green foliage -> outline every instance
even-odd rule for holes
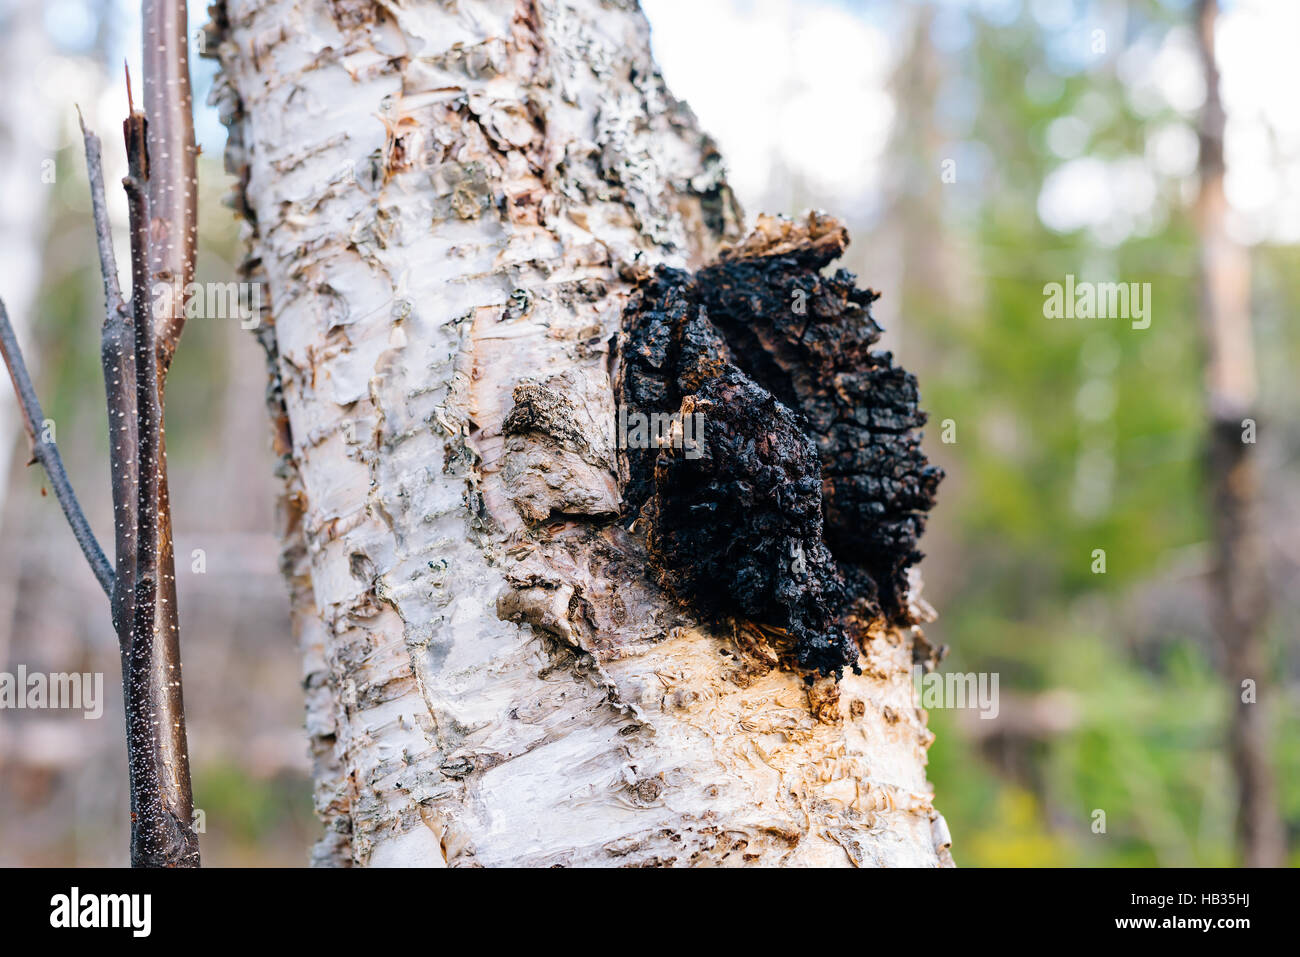
[[[1199,574],[1186,572],[1188,556],[1205,556],[1209,512],[1201,474],[1205,434],[1195,232],[1181,183],[1156,177],[1155,215],[1125,235],[1105,242],[1087,229],[1057,234],[1042,223],[1037,205],[1045,181],[1064,162],[1047,148],[1047,129],[1057,117],[1089,116],[1085,157],[1142,159],[1146,132],[1156,123],[1188,121],[1170,112],[1136,114],[1115,68],[1119,49],[1083,69],[1063,66],[1049,55],[1052,39],[1026,12],[1013,24],[993,26],[972,13],[974,41],[943,69],[979,91],[974,115],[955,121],[925,102],[904,103],[894,154],[915,157],[916,177],[933,176],[941,161],[925,144],[978,143],[989,165],[931,194],[946,244],[965,260],[966,285],[939,295],[920,269],[908,274],[901,311],[917,349],[903,358],[916,367],[930,419],[926,448],[949,471],[931,527],[943,529],[945,549],[926,564],[942,563],[941,620],[926,630],[953,649],[944,670],[997,672],[1001,676],[1002,731],[988,735],[973,712],[934,711],[929,773],[954,836],[954,858],[965,865],[1225,865],[1233,863],[1234,782],[1224,749],[1232,693],[1215,673],[1205,625],[1191,631],[1158,618],[1130,622],[1132,605],[1159,586],[1198,606],[1186,614],[1204,620]],[[1295,247],[1256,249],[1254,282],[1263,407],[1273,430],[1262,462],[1295,465],[1300,394],[1293,371],[1300,358],[1300,332],[1286,318],[1300,307],[1300,265]],[[1126,319],[1046,318],[1044,285],[1079,280],[1151,283],[1151,327],[1137,330]],[[1300,736],[1295,695],[1271,698],[1283,808],[1293,834],[1300,825]],[[1152,3],[1135,5],[1131,34],[1166,30],[1186,13]],[[1280,623],[1275,634],[1281,688],[1296,662]],[[903,203],[899,217],[915,223],[926,211]],[[956,423],[957,442],[941,442],[942,422]],[[1106,833],[1092,832],[1096,810],[1105,811]],[[1105,552],[1105,573],[1094,569],[1095,549]],[[1061,724],[1044,726],[1044,710]]]
[[[205,850],[205,865],[256,865],[300,866],[305,863],[301,849],[310,844],[318,830],[306,781],[299,776],[287,774],[269,778],[255,778],[241,765],[223,763],[196,767],[194,771],[195,808],[202,810],[206,832],[200,836]]]

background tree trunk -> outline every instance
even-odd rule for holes
[[[946,826],[934,810],[923,766],[931,736],[913,699],[911,631],[891,631],[872,642],[860,675],[808,685],[735,637],[704,629],[646,578],[640,540],[610,521],[619,501],[614,450],[606,434],[615,417],[612,343],[633,278],[650,264],[699,265],[741,230],[719,157],[687,108],[669,95],[650,56],[648,25],[634,3],[229,0],[216,6],[207,46],[224,67],[215,95],[231,131],[227,157],[250,230],[249,278],[267,283],[270,305],[262,335],[271,363],[270,401],[285,480],[282,525],[295,628],[303,648],[318,810],[327,827],[315,863],[383,865],[950,864]],[[576,439],[503,436],[502,424],[520,382],[532,382],[578,409]],[[520,513],[551,517],[530,527]]]
[[[1216,0],[1199,0],[1197,11],[1199,48],[1206,80],[1206,98],[1199,129],[1200,191],[1196,207],[1200,244],[1199,272],[1201,320],[1206,344],[1205,389],[1210,430],[1207,474],[1213,531],[1213,561],[1210,591],[1211,616],[1232,701],[1229,750],[1238,786],[1238,835],[1242,861],[1247,866],[1281,866],[1285,859],[1285,835],[1275,792],[1264,687],[1272,684],[1266,649],[1267,588],[1264,546],[1258,530],[1259,489],[1255,457],[1257,380],[1251,319],[1249,253],[1228,234],[1224,152],[1225,114],[1220,96],[1214,37],[1218,8]]]

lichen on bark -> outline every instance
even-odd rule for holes
[[[921,452],[919,428],[925,423],[915,377],[895,365],[889,352],[872,351],[882,332],[869,313],[878,293],[859,287],[844,268],[827,277],[820,271],[841,255],[849,239],[841,223],[815,212],[800,222],[763,217],[754,233],[694,274],[661,267],[641,283],[625,308],[620,399],[629,412],[704,416],[703,453],[691,457],[675,446],[622,450],[626,509],[643,518],[649,552],[661,582],[711,619],[737,615],[761,623],[788,664],[830,676],[857,669],[858,649],[875,625],[916,625],[906,570],[922,557],[916,546],[942,474]]]

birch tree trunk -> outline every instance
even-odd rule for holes
[[[670,96],[650,56],[648,24],[633,1],[227,0],[216,5],[207,45],[224,69],[215,94],[231,132],[227,158],[249,234],[248,277],[266,283],[270,301],[261,334],[270,358],[270,401],[285,482],[282,529],[295,628],[303,650],[318,811],[327,828],[313,861],[325,865],[920,865],[950,864],[946,830],[923,771],[930,735],[911,689],[912,632],[892,629],[868,645],[861,674],[809,683],[789,670],[746,666],[735,637],[704,627],[647,577],[642,542],[618,524],[612,345],[633,278],[653,263],[696,267],[740,234],[739,212],[724,181],[720,158],[686,106]],[[567,430],[515,436],[502,429],[520,383],[568,408]]]

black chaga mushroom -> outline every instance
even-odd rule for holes
[[[847,245],[847,231],[835,221],[813,213],[804,224],[763,218],[754,234],[694,275],[662,268],[638,287],[624,312],[620,380],[621,424],[630,416],[700,416],[704,439],[691,455],[680,441],[646,449],[620,442],[625,508],[644,517],[651,559],[660,578],[682,598],[713,618],[739,616],[778,629],[790,639],[798,667],[836,675],[855,664],[864,621],[913,624],[907,601],[907,569],[922,557],[916,546],[943,473],[922,455],[918,430],[925,422],[915,378],[893,364],[891,353],[870,351],[882,332],[869,313],[877,293],[857,288],[850,272],[820,273]]]

